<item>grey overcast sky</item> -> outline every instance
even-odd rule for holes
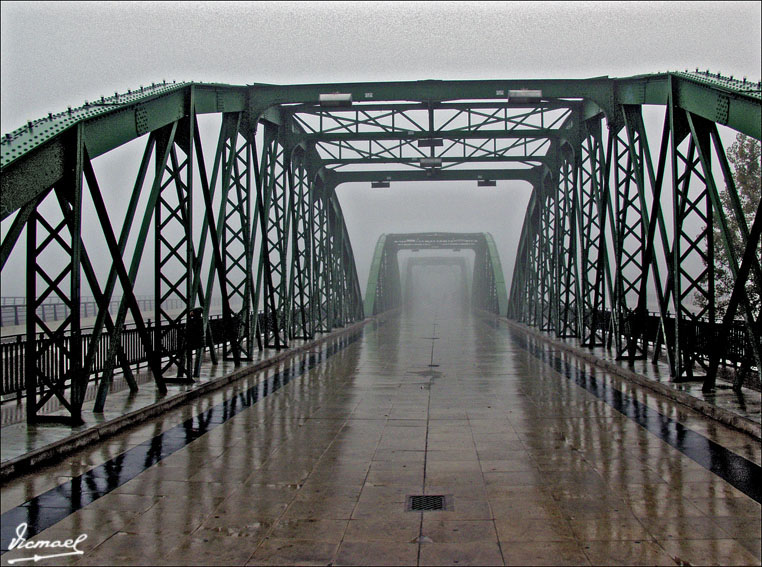
[[[761,74],[761,2],[490,2],[194,3],[108,2],[86,3],[7,2],[0,3],[0,81],[2,132],[7,132],[33,119],[92,98],[164,79],[220,82],[229,84],[415,80],[419,79],[580,78],[604,75],[615,77],[697,67],[758,80]],[[490,194],[454,184],[423,184],[398,184],[385,194],[373,193],[366,187],[341,187],[339,192],[355,248],[363,288],[373,245],[380,233],[419,230],[485,230],[496,234],[508,280],[527,197],[526,188],[502,185]]]
[[[209,81],[239,84],[259,82],[290,83],[435,79],[540,78],[618,76],[697,67],[760,79],[760,2],[633,3],[617,2],[429,2],[253,3],[5,2],[0,3],[1,26],[2,132],[7,132],[31,119],[104,94],[161,79]]]

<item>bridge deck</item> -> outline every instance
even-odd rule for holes
[[[65,540],[86,532],[82,556],[55,559],[83,564],[483,564],[758,564],[760,560],[760,442],[514,333],[493,319],[430,311],[367,327],[358,340],[346,340],[238,382],[108,441],[87,447],[61,463],[2,485],[3,549],[19,521],[44,530],[38,539]],[[406,511],[407,495],[448,495],[448,511]],[[3,562],[45,551],[14,550],[3,555]]]

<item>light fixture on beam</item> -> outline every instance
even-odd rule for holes
[[[478,187],[496,187],[496,180],[480,179],[478,180],[477,181]]]
[[[508,90],[508,102],[523,103],[538,102],[542,97],[542,90],[519,89],[517,90]]]
[[[390,182],[388,181],[372,181],[371,184],[371,188],[375,189],[388,188],[390,187]]]
[[[320,94],[319,99],[320,105],[326,107],[352,107],[352,93],[327,93],[325,94]]]
[[[420,158],[419,163],[421,167],[430,168],[441,168],[442,164],[442,158],[436,157],[428,157],[426,158]]]
[[[418,147],[441,147],[444,143],[443,139],[439,138],[428,138],[424,139],[419,139],[417,142]]]

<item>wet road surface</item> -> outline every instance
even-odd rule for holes
[[[78,546],[82,554],[47,560],[57,564],[401,564],[405,565],[526,564],[760,564],[760,443],[514,332],[492,317],[425,306],[270,370],[250,377],[166,415],[2,487],[2,545],[4,551],[21,523],[28,523],[26,538],[63,541],[88,534]],[[447,510],[412,512],[407,500],[410,495],[446,495]],[[52,552],[26,549],[3,553],[2,563]]]

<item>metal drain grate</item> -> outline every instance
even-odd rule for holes
[[[447,495],[411,495],[407,497],[406,510],[409,511],[444,511],[452,509],[451,502],[451,498]]]

